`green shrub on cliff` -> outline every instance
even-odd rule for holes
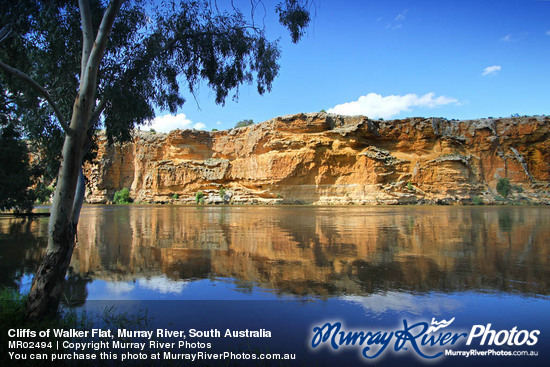
[[[116,192],[113,198],[113,202],[116,204],[128,204],[133,202],[133,200],[130,196],[129,190],[126,188],[124,188],[119,191]]]
[[[246,120],[242,120],[236,123],[235,128],[237,128],[249,126],[254,124],[253,120],[251,119],[244,119]]]
[[[512,189],[517,192],[519,193],[523,193],[524,191],[522,187],[518,185],[514,185],[513,187],[512,185]]]
[[[195,200],[197,204],[202,203],[200,204],[204,203],[204,193],[202,191],[198,191],[195,195]]]
[[[509,195],[511,186],[510,185],[510,181],[506,178],[500,178],[498,182],[496,188],[497,192],[503,197],[505,198]]]
[[[479,205],[483,205],[483,201],[481,197],[479,196],[474,196],[472,200],[474,205],[479,206]]]

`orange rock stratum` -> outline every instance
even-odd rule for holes
[[[117,190],[127,187],[135,201],[189,203],[194,202],[196,192],[203,191],[207,203],[253,203],[264,204],[287,203],[344,204],[470,203],[474,200],[488,203],[503,202],[495,189],[499,180],[506,177],[510,182],[511,190],[508,199],[533,203],[550,203],[550,117],[543,116],[455,121],[437,118],[412,118],[388,121],[372,120],[362,116],[344,116],[322,113],[308,113],[280,117],[248,127],[214,132],[190,130],[178,130],[167,133],[136,132],[132,143],[108,146],[105,136],[100,137],[97,160],[86,168],[87,184],[87,201],[91,203],[109,202]],[[219,192],[222,187],[226,190],[223,199]]]

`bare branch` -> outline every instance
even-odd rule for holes
[[[104,97],[96,106],[92,114],[90,121],[90,126],[92,126],[99,118],[101,114],[106,106],[106,100]]]
[[[0,29],[0,43],[1,43],[7,39],[11,34],[12,32],[9,25],[7,25]]]
[[[82,72],[81,77],[79,96],[77,99],[78,103],[82,103],[83,106],[86,106],[84,110],[86,114],[85,119],[74,119],[74,114],[71,123],[71,127],[74,123],[87,125],[93,111],[91,109],[95,103],[95,96],[97,85],[97,80],[100,64],[117,14],[124,0],[112,0],[104,13],[95,41],[89,55],[86,66]],[[82,131],[81,128],[74,125],[75,130]]]
[[[89,77],[95,77],[97,74],[97,70],[104,53],[106,45],[108,41],[113,24],[117,14],[124,0],[113,0],[109,5],[105,12],[96,38],[88,59],[85,74]],[[94,75],[88,75],[94,68],[95,71]]]
[[[90,8],[89,4],[89,0],[79,0],[79,6],[80,10],[82,27],[83,43],[82,53],[81,68],[81,75],[84,75],[89,56],[93,46],[94,37],[92,25],[92,17]]]
[[[68,135],[72,135],[72,131],[66,122],[56,103],[46,89],[40,85],[29,76],[23,72],[8,65],[0,61],[0,68],[23,80],[29,84],[34,90],[44,97],[54,111],[57,117],[59,122],[63,129]]]

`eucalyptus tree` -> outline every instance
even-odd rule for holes
[[[26,212],[32,210],[34,197],[32,190],[29,189],[32,183],[32,173],[29,164],[29,159],[27,147],[24,141],[22,141],[15,125],[0,118],[0,211],[14,209],[15,212]]]
[[[244,119],[246,120],[242,120],[236,123],[235,128],[237,128],[249,126],[254,124],[253,120],[251,119]]]
[[[35,276],[27,302],[28,317],[37,318],[57,311],[65,277],[75,244],[76,231],[84,195],[83,159],[92,145],[95,132],[99,126],[105,126],[108,142],[129,140],[134,127],[154,119],[155,107],[175,113],[185,102],[181,88],[185,84],[192,95],[203,81],[215,92],[215,102],[222,105],[230,93],[236,96],[242,83],[255,83],[260,95],[271,90],[272,83],[279,70],[280,45],[267,38],[264,24],[255,19],[255,13],[275,11],[281,24],[289,30],[292,42],[298,42],[310,21],[308,0],[280,0],[271,11],[262,1],[241,2],[247,6],[246,12],[233,2],[197,1],[163,1],[157,2],[113,0],[53,0],[49,1],[27,0],[1,0],[0,35],[0,83],[3,93],[20,110],[22,124],[30,137],[50,144],[50,154],[58,156],[60,163],[49,225],[47,253]]]

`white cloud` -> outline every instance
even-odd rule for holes
[[[217,125],[222,125],[222,122],[221,121],[217,121],[216,124]]]
[[[409,9],[405,9],[400,13],[390,22],[386,24],[386,29],[396,30],[402,28],[403,25],[401,24],[406,18],[406,14],[408,13]],[[379,18],[380,21],[383,18]]]
[[[545,34],[548,36],[550,36],[550,30],[548,30],[548,32],[547,30]]]
[[[162,116],[156,117],[153,121],[150,127],[156,131],[161,132],[169,132],[173,130],[180,129],[188,129],[193,128],[199,130],[203,130],[207,127],[204,123],[200,122],[194,123],[189,119],[188,119],[184,113],[182,113],[174,116],[169,114]]]
[[[193,128],[197,130],[204,130],[206,127],[207,126],[203,123],[202,122],[198,122],[193,125]]]
[[[505,42],[509,42],[513,41],[512,34],[508,34],[503,37],[501,37],[501,41]]]
[[[118,295],[131,292],[135,287],[133,284],[125,282],[117,281],[113,282],[109,282],[106,284],[106,288],[112,293]]]
[[[150,127],[155,130],[161,132],[169,132],[173,130],[180,129],[188,129],[192,126],[192,121],[186,117],[187,116],[183,113],[176,115],[167,115],[156,117],[153,121]]]
[[[485,76],[498,73],[502,69],[500,65],[494,65],[485,68],[482,73],[483,76]]]
[[[180,294],[188,284],[188,282],[182,281],[176,281],[166,278],[166,276],[162,276],[158,277],[154,277],[149,279],[139,279],[139,286],[144,289],[148,289],[164,294],[171,293],[176,294]]]
[[[426,296],[413,295],[401,292],[388,292],[386,293],[379,293],[368,296],[347,296],[341,297],[342,300],[362,306],[370,315],[380,315],[389,312],[411,313],[415,315],[419,315],[423,313],[429,313],[437,315],[454,311],[459,310],[462,306],[461,302],[456,300],[449,300],[448,297],[443,297],[437,294],[433,294]]]
[[[404,20],[405,20],[407,12],[409,11],[409,9],[405,9],[405,10],[396,16],[395,19],[396,22],[400,22]]]
[[[404,111],[411,111],[413,107],[427,107],[432,108],[443,105],[454,103],[458,103],[457,99],[450,97],[443,96],[435,97],[435,93],[428,93],[422,96],[419,96],[415,94],[382,96],[375,93],[370,93],[365,96],[362,96],[356,101],[340,104],[328,110],[328,112],[346,115],[364,115],[373,118],[390,118],[399,114]]]

